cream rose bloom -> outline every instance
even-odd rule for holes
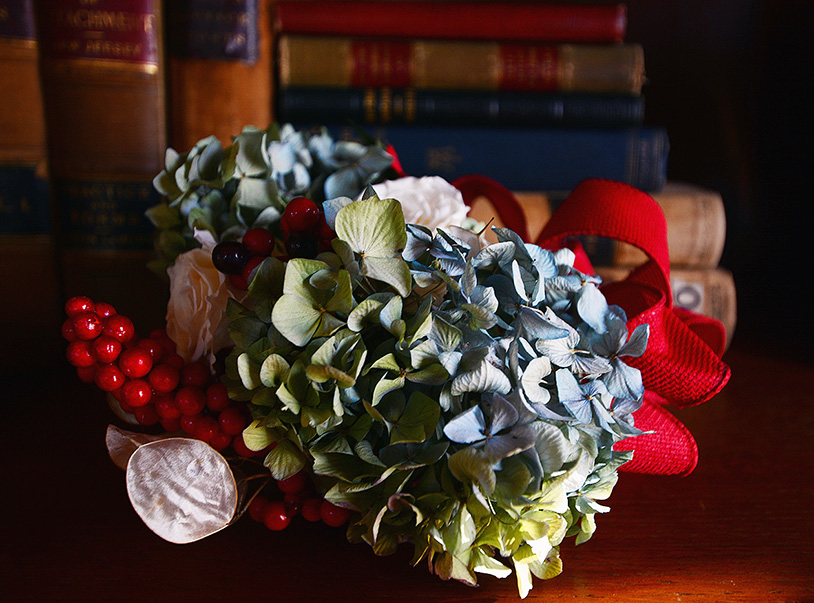
[[[214,363],[215,352],[232,344],[227,329],[227,322],[223,318],[228,299],[245,297],[245,293],[235,291],[228,283],[228,278],[217,270],[212,262],[211,253],[215,241],[205,235],[196,233],[196,237],[205,246],[185,252],[177,257],[173,266],[167,269],[170,282],[170,295],[167,309],[166,322],[167,333],[177,346],[177,351],[187,362],[208,357],[209,363]]]
[[[380,198],[395,198],[401,203],[405,219],[408,224],[419,224],[434,230],[438,228],[445,229],[451,225],[460,226],[466,218],[469,210],[459,190],[442,178],[437,176],[420,177],[406,177],[394,180],[388,180],[372,186]]]

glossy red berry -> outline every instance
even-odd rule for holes
[[[301,507],[300,512],[304,519],[310,522],[318,522],[322,520],[321,509],[323,498],[311,497],[304,500]]]
[[[248,421],[245,413],[233,407],[228,407],[222,410],[218,418],[221,430],[225,433],[234,436],[241,433],[246,426]]]
[[[269,502],[263,510],[263,522],[269,530],[279,531],[284,529],[291,523],[291,518],[287,513],[284,502],[276,500]]]
[[[180,372],[185,364],[183,357],[173,351],[162,358],[162,362],[174,368]]]
[[[144,338],[137,343],[136,347],[147,350],[150,354],[154,363],[159,362],[165,353],[165,347],[158,341],[151,338]]]
[[[142,379],[131,379],[126,381],[121,387],[122,401],[130,407],[134,409],[145,405],[149,403],[153,394],[152,389],[148,382]]]
[[[118,314],[105,318],[104,323],[104,334],[109,335],[117,339],[123,344],[128,342],[135,336],[135,329],[133,323],[128,317]]]
[[[175,432],[181,431],[180,419],[174,419],[160,418],[159,421],[162,427],[165,431],[170,433]]]
[[[173,395],[166,393],[159,393],[153,397],[153,404],[157,413],[161,419],[172,420],[178,420],[182,416],[181,412],[176,403]]]
[[[314,201],[305,197],[296,197],[287,204],[284,213],[288,227],[295,232],[309,231],[315,228],[319,222],[321,213],[320,209]]]
[[[95,375],[99,364],[94,364],[89,366],[83,367],[77,367],[76,372],[78,377],[82,382],[90,384],[95,382]]]
[[[120,355],[118,361],[119,366],[125,375],[131,378],[140,378],[146,376],[150,372],[153,367],[153,361],[151,353],[146,349],[138,347],[133,347],[123,351]]]
[[[74,332],[73,325],[73,318],[68,318],[63,322],[61,330],[62,337],[66,340],[70,342],[76,340],[77,338]]]
[[[124,385],[126,379],[124,374],[116,364],[101,364],[96,371],[94,379],[97,386],[104,391],[111,392],[118,390]]]
[[[99,316],[103,318],[107,318],[118,313],[111,304],[104,302],[97,302],[95,305],[95,311]]]
[[[144,426],[151,426],[157,424],[161,420],[152,404],[134,408],[133,413],[137,421]]]
[[[210,410],[217,412],[222,411],[229,406],[230,402],[226,386],[220,382],[216,382],[209,386],[206,391],[206,396],[207,400],[206,405]]]
[[[65,312],[68,317],[74,317],[83,312],[95,312],[95,305],[91,298],[84,296],[74,296],[67,300],[65,307]]]
[[[248,284],[246,279],[240,274],[232,275],[228,275],[228,279],[231,285],[236,289],[242,291],[248,290]]]
[[[240,277],[246,282],[247,286],[252,283],[252,273],[258,265],[262,263],[265,258],[261,256],[255,255],[248,261]]]
[[[181,430],[190,435],[194,435],[196,425],[200,417],[199,415],[182,415],[179,420]]]
[[[83,312],[74,316],[73,329],[75,335],[78,339],[85,340],[90,340],[94,339],[102,334],[104,329],[104,323],[95,312]]]
[[[116,361],[122,350],[122,344],[116,339],[108,335],[103,335],[92,342],[92,349],[93,353],[99,362],[104,364],[108,364]]]
[[[178,370],[167,364],[158,364],[152,368],[147,378],[149,382],[156,392],[167,393],[175,390],[179,383],[180,377]]]
[[[334,527],[338,527],[346,523],[350,517],[350,510],[335,505],[326,500],[322,500],[320,511],[322,520],[327,525]]]
[[[256,452],[249,449],[246,445],[243,439],[241,433],[240,435],[235,436],[232,443],[232,446],[235,452],[240,456],[246,458],[251,458],[257,456]]]
[[[222,451],[227,449],[231,444],[234,437],[219,430],[212,437],[208,443],[213,448],[218,451]]]
[[[267,497],[262,494],[257,494],[250,503],[247,510],[250,516],[254,521],[261,522],[263,521],[263,512],[269,501]]]
[[[178,390],[175,395],[175,401],[182,414],[187,415],[198,415],[204,410],[206,403],[206,396],[202,389],[192,386],[185,386]]]
[[[268,257],[271,253],[274,247],[274,237],[271,232],[264,228],[260,227],[256,227],[248,230],[244,235],[242,241],[245,246],[254,254],[264,257]]]
[[[304,502],[304,498],[302,494],[294,494],[286,493],[283,498],[284,503],[287,515],[293,518],[301,511]]]
[[[200,416],[197,421],[194,430],[194,436],[198,439],[208,443],[212,440],[214,436],[218,433],[219,429],[217,421],[213,418],[208,416]]]
[[[97,362],[92,350],[92,346],[90,341],[84,340],[74,340],[67,345],[66,356],[69,363],[78,368],[93,366]]]
[[[282,492],[288,494],[298,494],[304,491],[308,483],[308,474],[304,471],[299,471],[299,472],[283,480],[278,480],[277,485]]]
[[[194,386],[202,388],[207,386],[211,377],[209,367],[199,361],[195,361],[187,364],[180,369],[180,384],[183,386]]]

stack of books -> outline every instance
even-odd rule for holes
[[[404,170],[414,175],[438,175],[450,180],[469,173],[489,176],[512,190],[569,190],[586,177],[600,177],[623,181],[647,191],[660,189],[665,181],[669,143],[664,128],[644,126],[644,53],[641,45],[625,42],[627,15],[625,5],[606,5],[463,1],[456,2],[348,0],[341,2],[283,0],[276,5],[274,27],[277,38],[275,118],[298,125],[327,124],[335,136],[354,136],[355,126],[394,146]]]

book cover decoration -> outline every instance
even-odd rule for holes
[[[401,172],[396,155],[378,143],[335,141],[326,132],[272,126],[268,129],[246,128],[227,148],[212,136],[182,154],[170,149],[154,184],[166,200],[147,211],[157,230],[158,270],[167,272],[170,291],[166,327],[141,338],[131,320],[103,301],[77,296],[66,301],[68,357],[82,379],[97,384],[120,419],[142,428],[109,427],[106,438],[110,455],[125,472],[129,500],[149,528],[171,543],[193,542],[229,526],[245,513],[275,531],[301,519],[345,528],[349,542],[366,542],[378,556],[412,545],[414,564],[425,563],[438,577],[477,585],[479,575],[515,577],[521,598],[531,591],[533,577],[546,580],[562,572],[561,542],[589,540],[624,466],[652,473],[687,473],[694,464],[691,437],[661,404],[709,399],[727,382],[728,367],[674,316],[668,302],[655,303],[635,282],[606,293],[577,248],[533,245],[508,228],[496,229],[497,243],[484,244],[481,225],[466,219],[465,199],[480,182],[410,177]],[[655,221],[629,234],[652,258],[640,273],[654,288],[670,286],[659,271],[667,239],[654,201],[628,185],[593,179],[582,184],[555,214],[540,238],[550,244],[574,226],[573,215],[596,214],[600,224],[628,199],[654,210]]]

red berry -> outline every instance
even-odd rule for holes
[[[181,430],[182,430],[189,435],[194,435],[196,425],[200,417],[199,415],[182,415],[179,420]]]
[[[91,384],[95,382],[95,374],[99,365],[94,364],[86,367],[77,367],[76,371],[79,378],[82,382]]]
[[[210,377],[210,371],[208,367],[198,360],[187,364],[180,369],[180,384],[183,386],[196,386],[202,388],[206,387],[209,383]]]
[[[168,365],[174,368],[179,371],[182,369],[185,364],[183,357],[173,351],[163,358],[163,363]]]
[[[185,386],[176,392],[175,401],[182,414],[187,415],[198,415],[204,410],[206,403],[206,397],[204,392],[200,388],[192,386]]]
[[[247,283],[247,287],[252,281],[252,272],[265,258],[259,255],[255,255],[247,262],[245,268],[241,274],[241,278]]]
[[[316,497],[304,499],[300,512],[303,518],[310,522],[318,522],[322,520],[321,509],[323,499]]]
[[[100,363],[113,363],[118,357],[122,350],[122,344],[116,339],[108,335],[103,335],[92,342],[92,352]]]
[[[117,313],[115,309],[111,304],[104,302],[98,302],[95,306],[95,311],[99,316],[103,318],[107,318],[116,314]]]
[[[239,456],[246,458],[250,458],[255,457],[257,453],[249,449],[246,445],[241,434],[235,436],[232,443],[232,447]]]
[[[320,511],[322,520],[327,525],[334,527],[338,527],[344,524],[349,520],[350,514],[350,510],[335,505],[326,500],[322,500]]]
[[[285,504],[281,501],[270,501],[263,510],[263,522],[269,530],[279,531],[284,529],[291,523],[291,518],[286,511]]]
[[[225,433],[221,430],[218,430],[212,437],[209,442],[210,446],[216,450],[220,451],[224,450],[230,446],[234,437]]]
[[[314,201],[305,197],[296,197],[287,204],[284,213],[287,219],[287,223],[291,230],[299,232],[311,230],[317,226],[320,218],[320,210]]]
[[[288,235],[292,230],[288,220],[288,216],[284,212],[281,217],[280,222],[281,228],[284,234],[284,235]]]
[[[286,493],[283,498],[284,503],[287,515],[290,517],[295,517],[302,510],[304,499],[301,494],[294,494]]]
[[[147,350],[150,354],[154,363],[160,361],[165,352],[165,349],[159,341],[151,338],[146,338],[139,341],[136,345],[136,347]]]
[[[133,379],[125,381],[121,389],[123,402],[134,409],[145,405],[150,402],[152,395],[152,389],[148,382],[142,379]]]
[[[63,338],[70,342],[76,340],[77,338],[74,332],[73,325],[73,318],[69,318],[64,321],[61,329],[61,333]]]
[[[207,416],[200,416],[195,425],[194,432],[194,436],[198,439],[208,443],[212,440],[214,435],[218,432],[218,423],[214,418]]]
[[[127,414],[133,414],[133,413],[135,409],[129,405],[121,399],[117,398],[117,400],[122,411],[123,412]],[[121,390],[117,391],[121,392]],[[114,396],[115,398],[115,393]]]
[[[264,228],[260,227],[256,227],[248,230],[244,235],[242,241],[245,246],[254,254],[265,257],[270,255],[274,247],[274,237],[271,232]]]
[[[226,386],[220,382],[216,382],[209,386],[206,391],[207,404],[206,404],[209,409],[216,412],[220,412],[229,406],[230,402]]]
[[[267,497],[262,494],[257,494],[250,503],[247,510],[251,518],[255,521],[259,522],[263,521],[263,512],[269,501],[268,501]]]
[[[153,397],[154,406],[160,418],[170,420],[179,420],[182,414],[176,403],[173,395],[166,393],[160,393]]]
[[[248,290],[248,284],[245,278],[240,274],[235,275],[233,274],[228,275],[228,279],[232,286],[237,289],[243,291]]]
[[[68,317],[74,317],[81,313],[90,311],[91,312],[95,312],[95,304],[89,297],[83,296],[75,296],[68,299],[65,305],[65,312]]]
[[[304,491],[308,483],[308,477],[305,471],[300,471],[286,479],[277,481],[277,485],[281,491],[287,494],[297,494]]]
[[[108,392],[112,392],[117,390],[123,386],[126,380],[125,376],[116,364],[103,364],[96,369],[95,378],[95,382],[98,387],[104,391]]]
[[[153,405],[149,404],[145,406],[134,408],[133,413],[139,423],[144,426],[151,426],[157,424],[160,419]]]
[[[95,312],[83,312],[74,316],[73,329],[75,335],[78,339],[87,340],[94,339],[102,334],[104,329],[103,322]]]
[[[233,407],[226,407],[220,414],[218,420],[222,431],[227,434],[234,436],[241,433],[247,424],[247,417],[245,413]]]
[[[77,340],[69,343],[66,352],[66,356],[69,363],[78,368],[88,367],[92,366],[96,363],[96,359],[92,352],[92,346],[90,341],[84,340]]]
[[[117,339],[123,344],[128,342],[135,336],[135,329],[131,320],[125,316],[117,314],[104,319],[104,334],[109,335]]]
[[[167,364],[159,364],[154,366],[148,375],[148,380],[156,392],[166,393],[175,390],[179,382],[180,376],[178,370]]]
[[[146,376],[151,370],[153,366],[153,361],[152,356],[148,350],[138,347],[133,347],[123,351],[119,357],[118,362],[119,366],[126,376],[136,379]]]
[[[181,430],[180,419],[172,419],[160,418],[159,422],[164,430],[167,432],[176,432]]]

